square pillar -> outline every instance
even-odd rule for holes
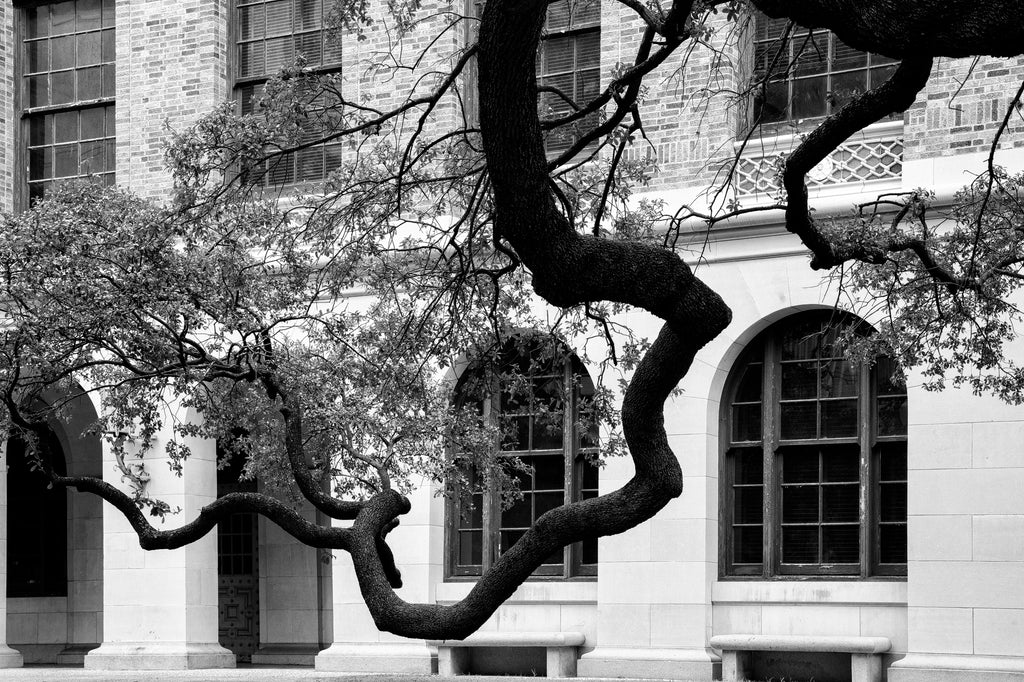
[[[362,598],[349,554],[340,550],[333,550],[333,643],[315,658],[316,670],[347,672],[373,672],[430,674],[433,666],[432,653],[424,640],[412,640],[378,630]],[[435,587],[442,579],[442,561],[438,549],[443,545],[443,501],[433,495],[429,481],[424,481],[410,496],[412,507],[410,513],[400,517],[400,525],[388,535],[388,541],[403,576],[403,586],[397,593],[406,601],[424,603],[435,602]]]
[[[0,444],[0,668],[14,668],[23,666],[23,657],[19,652],[6,645],[7,629],[7,602],[6,591],[7,581],[6,577],[7,567],[7,499],[7,445],[5,441]]]
[[[218,643],[218,585],[217,538],[215,530],[195,542],[180,549],[145,551],[139,546],[137,535],[119,511],[105,502],[103,510],[104,536],[103,644],[85,656],[86,669],[175,669],[235,667],[235,656]],[[182,511],[153,522],[159,527],[173,528],[193,520],[201,508],[216,498],[216,450],[214,441],[190,440],[191,454],[180,477],[174,474],[162,452],[168,433],[159,434],[154,448],[144,460],[147,475],[146,493]],[[103,474],[106,481],[128,492],[129,488],[116,464],[111,443],[103,442]],[[125,463],[139,462],[129,452]]]

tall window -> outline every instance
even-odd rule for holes
[[[64,2],[33,5],[23,9],[21,98],[22,114],[27,137],[28,194],[31,199],[45,196],[55,181],[79,178],[92,178],[105,184],[113,184],[115,168],[115,126],[114,119],[115,69],[114,0],[69,0]]]
[[[239,0],[236,4],[237,71],[236,90],[243,114],[253,113],[253,97],[259,97],[267,80],[281,69],[293,65],[300,54],[309,66],[323,72],[335,71],[341,68],[342,52],[339,37],[324,29],[324,17],[332,5],[331,0]],[[341,148],[339,143],[318,145],[279,157],[268,163],[266,181],[271,184],[284,184],[322,179],[341,164]],[[312,141],[322,134],[322,120],[314,116],[300,141]]]
[[[42,597],[67,595],[67,492],[63,487],[51,486],[42,473],[32,467],[26,457],[25,444],[20,438],[12,436],[7,442],[8,535],[7,544],[7,597]],[[66,474],[63,452],[54,434],[48,430],[40,442],[41,454],[58,474]]]
[[[728,380],[723,421],[722,513],[726,528],[721,547],[723,574],[737,576],[842,575],[863,577],[906,574],[906,472],[907,396],[891,359],[882,356],[872,366],[853,364],[836,351],[837,324],[852,325],[854,320],[837,321],[828,314],[810,313],[790,317],[767,330],[752,343]]]
[[[571,355],[545,359],[543,351],[531,349],[518,353],[510,345],[501,362],[508,371],[489,381],[490,394],[482,400],[481,413],[485,421],[502,426],[499,458],[517,458],[524,466],[513,474],[523,497],[509,506],[502,504],[502,491],[488,485],[489,473],[466,467],[468,485],[453,496],[448,512],[448,573],[452,576],[478,576],[531,527],[543,513],[569,502],[598,496],[598,470],[592,459],[597,455],[596,428],[586,425],[587,406],[595,391],[584,367]],[[534,575],[562,578],[597,574],[597,541],[591,540],[559,550],[548,557]]]
[[[548,6],[545,27],[537,57],[537,70],[539,85],[556,88],[564,97],[554,92],[542,92],[538,99],[542,119],[553,119],[567,116],[575,110],[572,103],[582,106],[598,95],[600,86],[600,3],[596,0],[558,0]],[[595,112],[570,125],[558,128],[548,133],[546,140],[546,148],[549,154],[557,154],[566,150],[585,133],[598,125],[598,116]]]
[[[768,77],[766,89],[756,91],[752,124],[794,124],[802,120],[822,118],[834,112],[855,96],[877,86],[889,78],[896,67],[895,60],[880,55],[862,52],[846,45],[830,32],[822,29],[812,31],[795,25],[787,34],[788,19],[771,19],[758,12],[755,16],[754,74],[756,82]]]

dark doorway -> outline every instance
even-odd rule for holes
[[[258,520],[258,514],[245,512],[233,514],[224,522],[218,524],[219,622],[219,643],[234,653],[238,662],[249,663],[259,644]],[[238,481],[242,466],[241,457],[234,457],[228,467],[218,471],[218,497],[233,492],[256,491],[255,481]]]

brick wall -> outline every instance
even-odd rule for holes
[[[117,81],[116,109],[118,182],[145,196],[159,199],[166,196],[171,179],[163,164],[164,146],[168,138],[167,126],[181,128],[229,97],[227,65],[228,0],[118,0],[116,7],[117,47],[116,77]]]

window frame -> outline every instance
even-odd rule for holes
[[[247,104],[242,97],[244,89],[250,87],[254,89],[251,97],[258,97],[265,85],[277,72],[255,76],[241,76],[241,44],[268,40],[265,29],[262,37],[245,40],[242,36],[240,7],[262,5],[273,0],[231,0],[228,22],[228,34],[229,48],[227,61],[231,96],[236,105],[236,112],[242,116]],[[321,142],[317,145],[322,149],[324,174],[314,178],[296,179],[298,175],[296,152],[281,155],[271,165],[269,161],[264,161],[265,168],[260,173],[260,184],[266,187],[293,188],[307,186],[323,181],[332,171],[341,165],[340,158],[337,166],[329,167],[326,146],[335,146],[340,150],[343,145],[339,142],[330,145]],[[342,72],[344,68],[344,46],[340,35],[328,36],[329,30],[324,27],[324,18],[331,5],[330,0],[319,0],[321,4],[320,28],[298,32],[294,31],[294,16],[292,16],[293,28],[291,33],[272,36],[276,38],[320,33],[322,48],[328,40],[338,42],[338,60],[324,64],[310,64],[309,68],[318,75],[328,75]],[[292,181],[282,182],[273,182],[274,167],[286,160],[291,166]],[[287,0],[293,9],[297,0]],[[299,53],[293,53],[293,59]]]
[[[583,446],[578,427],[578,418],[581,399],[578,382],[573,377],[587,371],[573,354],[567,352],[558,359],[562,372],[562,388],[568,387],[569,405],[562,415],[562,450],[550,449],[500,451],[499,456],[519,456],[525,458],[560,455],[563,462],[563,504],[584,499],[584,493],[598,494],[597,488],[584,488],[584,465],[589,454],[598,454],[598,444]],[[445,502],[444,545],[445,580],[450,582],[478,580],[492,566],[499,556],[502,530],[500,490],[491,487],[483,491],[481,499],[481,530],[482,564],[460,564],[457,557],[459,548],[456,538],[460,530],[458,522],[462,509],[460,492],[450,487]],[[533,581],[555,581],[596,580],[599,562],[583,563],[583,542],[577,542],[562,548],[561,571],[556,570],[554,565],[542,565],[527,579]],[[489,424],[500,417],[500,388],[494,385],[483,402],[482,417]]]
[[[907,563],[881,563],[880,536],[883,523],[881,519],[881,451],[886,444],[897,443],[906,448],[907,435],[878,435],[878,418],[877,364],[860,363],[857,368],[861,389],[857,395],[858,436],[843,438],[785,439],[780,438],[781,412],[781,338],[787,326],[814,320],[828,324],[864,324],[851,315],[835,316],[835,311],[809,311],[788,316],[772,323],[751,341],[732,367],[723,392],[719,418],[719,464],[720,468],[719,505],[719,577],[724,580],[820,580],[907,579]],[[782,531],[782,460],[786,450],[802,447],[831,447],[854,444],[859,450],[858,513],[859,561],[855,563],[783,564],[781,559]],[[734,560],[735,494],[737,484],[735,458],[730,454],[738,449],[761,450],[761,470],[762,506],[761,515],[762,543],[760,563],[742,563]],[[733,441],[734,399],[747,366],[761,361],[760,441]],[[828,525],[819,519],[818,528]]]
[[[758,48],[763,45],[769,47],[784,47],[788,55],[785,59],[779,56],[781,73],[768,80],[786,84],[785,111],[780,119],[771,121],[760,120],[758,101],[762,94],[767,94],[768,86],[753,89],[744,130],[754,129],[771,136],[802,131],[815,127],[837,109],[834,92],[830,87],[835,76],[863,72],[865,91],[878,86],[874,81],[874,75],[894,71],[900,62],[884,56],[847,47],[863,55],[865,63],[862,67],[834,68],[835,44],[839,39],[833,32],[823,28],[809,29],[794,23],[795,30],[787,35],[784,29],[781,34],[766,35],[763,39],[759,37],[760,22],[773,20],[755,9],[750,16],[749,57],[751,84],[759,77]],[[793,115],[794,82],[825,78],[825,90],[824,94],[825,112],[820,115],[799,118]],[[798,56],[813,48],[797,49],[797,41],[814,41],[816,37],[824,37],[826,41],[826,54],[822,71],[803,74],[797,73]],[[901,114],[891,116],[885,120],[903,120]],[[782,36],[786,36],[786,43],[781,42]],[[876,64],[875,59],[886,60]]]
[[[35,39],[28,36],[28,11],[63,3],[55,0],[26,0],[14,4],[14,22],[12,56],[14,80],[13,85],[13,104],[16,117],[15,164],[13,202],[16,210],[27,210],[31,203],[31,169],[30,165],[31,123],[35,117],[73,112],[79,112],[78,123],[82,111],[96,109],[110,109],[110,115],[103,113],[104,137],[88,138],[87,142],[111,142],[115,148],[110,169],[106,167],[106,149],[104,149],[104,172],[96,174],[43,178],[42,182],[55,183],[87,180],[91,176],[110,176],[110,184],[116,184],[117,164],[116,142],[117,48],[117,29],[116,6],[112,4],[110,25],[103,22],[103,0],[100,0],[100,28],[60,35],[76,35],[94,31],[100,34],[100,61],[93,65],[101,70],[108,65],[112,67],[113,79],[111,95],[103,95],[103,75],[100,82],[100,97],[83,100],[75,98],[68,102],[32,107],[28,96],[27,44]],[[102,34],[109,30],[113,36],[114,52],[112,62],[104,61],[102,54]],[[80,145],[84,142],[79,131],[75,137],[62,143]],[[49,64],[47,70],[30,72],[37,75],[54,73]],[[47,147],[55,148],[60,144],[54,139]],[[72,74],[79,70],[77,62],[70,69]],[[81,156],[79,152],[77,163],[81,171]],[[115,129],[106,130],[108,123]],[[51,34],[36,37],[51,38]]]

